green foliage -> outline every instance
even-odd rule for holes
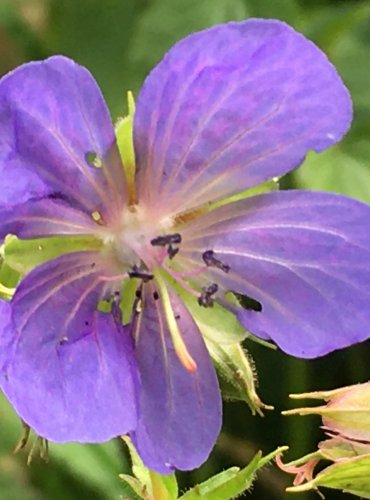
[[[242,469],[235,467],[230,468],[218,474],[195,486],[179,497],[179,493],[176,478],[174,474],[166,475],[160,475],[148,469],[144,466],[133,445],[129,438],[124,438],[129,450],[132,462],[132,470],[133,476],[126,474],[121,474],[120,476],[124,483],[130,487],[134,492],[130,498],[146,500],[185,500],[196,500],[200,499],[209,500],[230,500],[237,497],[250,488],[256,476],[257,471],[267,464],[286,449],[285,447],[279,448],[263,458],[262,452],[258,452],[246,467]]]
[[[361,200],[370,204],[370,181],[369,177],[370,171],[370,165],[346,153],[338,147],[334,147],[329,150],[318,155],[314,153],[310,154],[304,164],[296,173],[296,181],[298,186],[307,189],[330,191],[345,194]]]
[[[216,475],[204,482],[196,486],[179,498],[182,500],[197,500],[201,499],[208,500],[229,500],[237,497],[251,488],[256,475],[257,471],[263,467],[285,449],[280,448],[263,458],[261,452],[257,453],[248,465],[241,470],[237,467],[233,467]]]
[[[57,445],[51,444],[49,448],[49,462],[45,463],[35,456],[30,466],[26,467],[27,457],[35,437],[31,436],[28,445],[15,456],[12,452],[21,435],[22,427],[6,400],[2,395],[0,401],[1,414],[0,439],[0,498],[22,500],[65,500],[79,500],[84,497],[93,500],[112,500],[124,492],[118,477],[119,473],[128,468],[128,463],[121,451],[118,442],[114,441],[100,445],[87,445],[73,444]]]

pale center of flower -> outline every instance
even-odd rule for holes
[[[104,242],[113,249],[119,261],[126,268],[140,267],[143,263],[148,270],[161,264],[167,254],[165,249],[151,244],[151,241],[161,235],[168,234],[173,226],[173,220],[169,217],[156,217],[156,214],[139,205],[127,207],[122,211],[120,219],[114,226],[109,228],[104,238]]]

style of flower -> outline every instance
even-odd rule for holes
[[[133,130],[136,164],[135,179],[121,160],[106,104],[89,71],[62,56],[23,65],[0,81],[1,238],[11,233],[22,240],[63,238],[63,253],[31,269],[22,277],[10,302],[1,301],[1,387],[19,415],[40,435],[52,441],[100,442],[129,432],[146,466],[163,473],[196,467],[206,459],[220,431],[221,403],[217,378],[203,338],[181,295],[184,289],[199,310],[218,304],[235,313],[241,323],[256,336],[273,341],[289,355],[312,358],[366,339],[368,332],[362,327],[370,321],[370,207],[339,195],[299,191],[273,192],[252,196],[233,196],[298,167],[309,150],[321,151],[341,139],[352,119],[350,97],[332,65],[318,48],[281,21],[250,20],[218,26],[192,35],[175,45],[147,78],[138,97]],[[234,297],[250,297],[252,306],[240,307]],[[87,245],[76,250],[74,243],[80,236]],[[127,324],[121,319],[131,302]]]

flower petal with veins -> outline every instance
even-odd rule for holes
[[[57,442],[71,441],[90,442],[103,441],[132,430],[136,427],[138,379],[131,342],[127,330],[115,320],[112,315],[96,312],[96,306],[104,288],[100,266],[92,267],[97,256],[92,253],[84,252],[60,257],[38,267],[28,275],[19,286],[11,304],[12,322],[3,333],[2,344],[6,346],[7,359],[3,362],[1,378],[2,389],[24,421],[42,437]]]
[[[124,191],[124,177],[122,165],[116,151],[114,131],[106,105],[97,84],[89,72],[69,59],[62,56],[54,56],[42,62],[34,62],[23,65],[3,78],[0,83],[0,173],[5,182],[0,194],[0,207],[14,206],[29,199],[55,194],[61,194],[73,205],[89,212],[96,210],[107,212],[110,205],[120,208]],[[92,152],[104,161],[101,169],[89,164],[87,155]]]
[[[221,261],[231,267],[227,274],[213,267],[208,270],[209,279],[222,285],[224,291],[231,290],[258,300],[262,306],[262,311],[240,310],[238,317],[251,332],[264,338],[271,338],[287,353],[300,357],[313,358],[353,344],[368,338],[368,331],[362,327],[370,321],[370,310],[368,306],[370,298],[370,207],[360,202],[337,195],[317,192],[295,191],[270,193],[250,198],[224,206],[188,224],[182,231],[183,241],[181,257],[193,264],[201,262],[204,249],[210,248]]]
[[[221,403],[219,389],[215,371],[201,335],[189,312],[173,292],[170,293],[172,306],[186,346],[198,366],[195,372],[188,372],[181,363],[174,349],[161,302],[153,298],[153,294],[146,288],[143,300],[143,308],[136,320],[133,330],[136,345],[135,349],[142,386],[139,404],[139,419],[137,428],[132,436],[135,444],[146,465],[161,473],[169,473],[173,469],[185,470],[197,467],[206,460],[220,431],[221,419]]]
[[[309,150],[322,151],[339,140],[348,129],[352,117],[350,97],[334,68],[316,46],[281,21],[255,20],[222,25],[191,35],[174,46],[147,78],[139,95],[135,114],[134,133],[138,171],[139,198],[150,205],[165,204],[173,211],[187,210],[202,204],[232,195],[292,170],[300,164]]]
[[[16,234],[20,238],[38,238],[50,236],[75,235],[94,235],[97,231],[97,225],[91,216],[83,211],[79,210],[62,200],[56,200],[48,198],[44,198],[39,200],[30,200],[18,205],[15,210],[14,207],[2,211],[2,223],[0,227],[0,240],[10,233]]]

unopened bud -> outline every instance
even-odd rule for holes
[[[346,387],[335,390],[320,392],[314,392],[295,395],[290,396],[295,399],[304,399],[306,398],[326,400],[327,404],[323,406],[296,409],[283,412],[285,415],[300,414],[298,415],[316,414],[321,415],[324,429],[338,434],[347,438],[370,442],[370,382]]]

